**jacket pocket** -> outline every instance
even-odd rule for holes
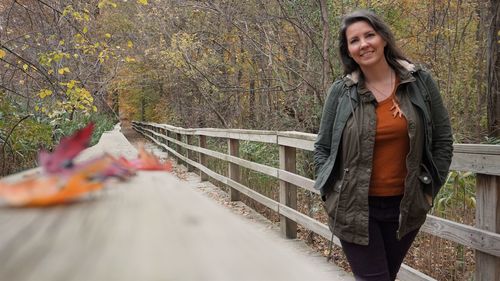
[[[420,182],[421,190],[423,191],[424,195],[429,193],[430,197],[434,195],[434,184],[432,176],[428,168],[423,164],[421,164],[420,167],[420,171],[418,177],[418,178]]]
[[[427,200],[425,191],[430,189],[432,184],[432,179],[425,165],[421,164],[420,170],[418,176],[418,181],[413,192],[413,196],[409,210],[408,215],[408,223],[410,226],[422,224],[425,220],[426,216],[428,212],[432,206]]]
[[[329,217],[338,217],[339,213],[340,204],[342,191],[343,191],[345,183],[346,183],[346,175],[349,169],[345,169],[341,178],[338,180],[333,181],[333,186],[330,191],[326,196],[326,201],[325,199],[324,206],[326,211]]]

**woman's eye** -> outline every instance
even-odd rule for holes
[[[350,39],[350,44],[352,44],[358,41],[358,39],[352,39],[351,41]]]

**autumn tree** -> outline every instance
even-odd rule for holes
[[[490,5],[488,21],[489,28],[487,42],[488,40],[487,57],[487,70],[486,68],[487,78],[488,116],[488,132],[491,137],[500,138],[500,57],[499,53],[500,37],[500,5],[499,1],[491,0]]]

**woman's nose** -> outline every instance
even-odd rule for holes
[[[360,41],[360,47],[363,48],[367,46],[368,46],[368,42],[366,40],[362,39]]]

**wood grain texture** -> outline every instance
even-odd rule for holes
[[[477,202],[476,215],[476,225],[478,228],[493,232],[500,236],[500,177],[496,176],[478,174],[477,177],[477,193],[476,198]],[[500,253],[495,256],[488,252],[484,251],[476,251],[476,280],[500,280]],[[500,242],[493,246],[500,252]]]
[[[297,209],[297,188],[296,186],[282,180],[279,180],[279,199],[280,203],[288,207],[293,209]],[[279,151],[280,169],[288,171],[292,173],[296,173],[296,149],[291,147],[279,146]],[[297,223],[286,216],[280,215],[280,226],[282,235],[287,238],[294,239],[297,237]]]

